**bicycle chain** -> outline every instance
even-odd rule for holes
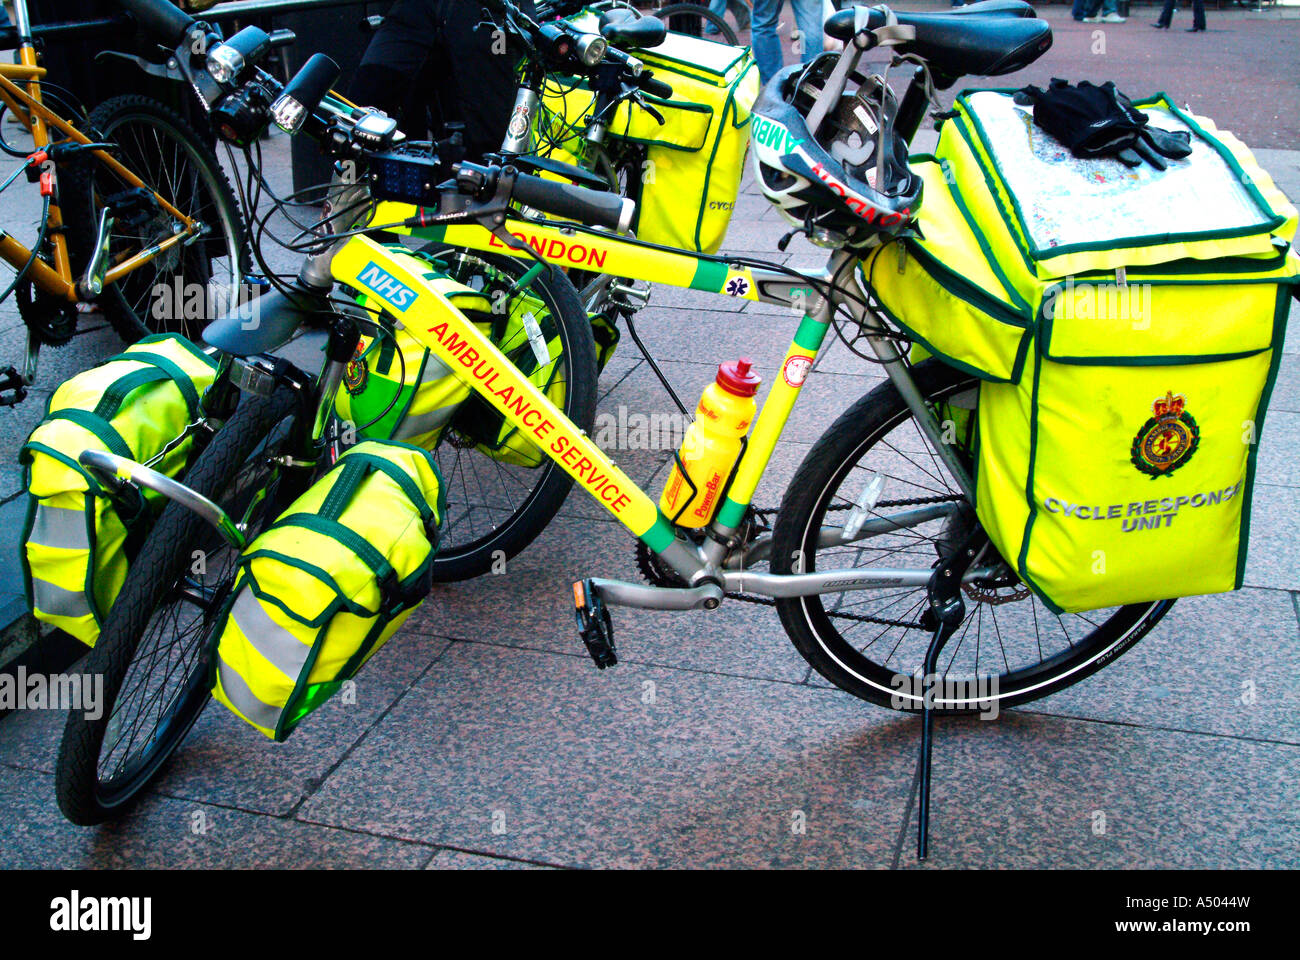
[[[657,567],[657,558],[641,540],[636,542],[636,556],[639,572],[646,581],[657,586],[668,587],[685,585],[675,573],[668,574]],[[926,629],[921,623],[855,614],[825,611],[828,617],[856,622],[870,623],[907,629]],[[876,508],[914,506],[963,500],[960,495],[950,495],[885,501],[875,504]],[[774,607],[778,602],[771,598],[733,592],[727,592],[725,598],[756,605]],[[750,507],[752,515],[762,521],[764,526],[768,526],[767,517],[776,514],[778,508],[766,508]],[[855,505],[849,504],[838,504],[827,507],[827,512],[852,509]]]

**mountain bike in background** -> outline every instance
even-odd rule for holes
[[[14,188],[21,177],[41,193],[41,214],[30,248],[11,234],[12,222],[0,231],[0,258],[16,272],[0,285],[0,302],[12,295],[29,333],[23,370],[11,368],[0,375],[0,406],[20,402],[35,379],[40,346],[64,346],[75,335],[81,306],[95,304],[123,339],[132,343],[148,333],[170,331],[197,333],[198,312],[177,309],[178,296],[208,305],[233,303],[239,293],[247,234],[230,185],[209,143],[172,109],[138,94],[116,97],[86,113],[67,91],[50,82],[33,39],[26,0],[14,0],[17,63],[0,63],[0,117],[15,116],[26,135],[22,144],[13,142],[10,125],[0,123],[0,151],[22,162],[0,185],[0,191]],[[188,85],[195,53],[187,48],[171,51],[169,70]]]

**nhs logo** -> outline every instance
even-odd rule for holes
[[[399,312],[405,312],[417,297],[417,292],[398,280],[374,262],[370,262],[360,273],[357,280],[383,299]]]

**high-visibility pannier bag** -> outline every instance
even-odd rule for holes
[[[64,382],[52,395],[44,418],[20,450],[29,501],[21,555],[28,605],[36,617],[93,646],[125,579],[129,563],[141,545],[164,501],[152,491],[112,491],[77,461],[84,450],[105,451],[144,464],[173,478],[184,473],[193,452],[193,439],[185,430],[199,415],[201,399],[215,378],[217,363],[187,339],[174,334],[148,336],[107,361]]]
[[[930,353],[981,378],[975,435],[977,514],[1003,558],[1056,611],[1077,611],[1236,589],[1244,573],[1255,462],[1268,400],[1280,358],[1290,299],[1300,277],[1300,258],[1292,248],[1297,213],[1242,144],[1204,119],[1185,115],[1161,96],[1138,104],[1158,127],[1191,131],[1193,155],[1162,170],[1126,167],[1109,159],[1078,160],[1040,131],[1006,92],[980,91],[959,96],[933,158],[913,158],[926,183],[916,236],[882,246],[864,260],[863,273],[877,302],[914,337],[913,360]]]
[[[662,46],[635,52],[656,77],[674,88],[670,100],[645,95],[646,102],[665,117],[663,124],[641,107],[624,101],[608,124],[609,137],[647,145],[647,164],[642,173],[634,231],[640,240],[675,248],[711,253],[721,248],[738,197],[748,143],[752,107],[760,90],[758,67],[749,48],[718,43],[670,31]],[[536,133],[540,150],[570,163],[581,150],[579,138],[591,113],[594,96],[581,82],[564,78],[550,80],[542,94],[543,106]],[[598,15],[587,11],[572,20],[581,29],[597,31]]]
[[[348,365],[336,399],[336,415],[355,425],[359,438],[401,441],[432,450],[457,410],[473,391],[453,375],[448,367],[406,331],[378,298],[361,293],[356,298],[370,320],[384,328],[382,335],[367,334],[360,337],[354,357]],[[438,265],[391,246],[388,251],[442,293],[452,304],[485,327],[492,308],[488,300],[480,293],[452,279],[438,269]]]
[[[428,451],[405,444],[366,440],[347,451],[336,464],[247,547],[239,559],[235,583],[213,636],[212,696],[267,736],[282,742],[303,718],[330,697],[386,643],[429,592],[445,502],[440,475]]]
[[[449,424],[483,453],[499,461],[536,468],[546,460],[540,449],[478,396],[423,345],[413,338],[375,298],[360,294],[357,301],[384,330],[382,335],[362,335],[336,398],[337,416],[353,425],[362,439],[392,439],[433,450]],[[435,263],[389,248],[468,317],[502,350],[506,357],[559,407],[565,402],[566,380],[560,363],[562,346],[544,301],[525,293],[513,295],[508,304],[493,304],[483,294],[441,273]],[[607,359],[618,340],[618,330],[613,327],[604,353]],[[594,330],[599,322],[603,317],[592,317]]]

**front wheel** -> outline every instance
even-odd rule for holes
[[[968,530],[974,513],[893,385],[886,382],[852,406],[811,449],[787,490],[774,528],[771,568],[777,574],[848,568],[930,569]],[[1125,652],[1152,628],[1174,604],[1168,600],[1062,615],[1054,614],[1012,574],[995,583],[968,583],[964,588],[967,617],[942,652],[933,700],[936,708],[958,713],[986,709],[990,700],[1003,708],[1035,700],[1080,681]],[[926,587],[832,593],[777,601],[781,621],[799,652],[816,671],[839,688],[878,705],[907,711],[920,709],[922,693],[911,680],[922,664],[934,627],[925,621]],[[931,360],[912,368],[922,395],[952,423],[972,464],[969,419],[973,419],[979,391],[977,379]],[[945,516],[845,545],[822,531],[917,509],[918,503],[952,507]],[[982,692],[977,703],[968,698],[971,690]]]
[[[94,825],[127,812],[187,734],[209,699],[208,641],[217,616],[234,582],[239,553],[199,516],[180,504],[169,503],[141,548],[86,663],[85,672],[103,677],[99,717],[92,719],[74,710],[68,716],[56,763],[56,793],[61,811],[74,824]],[[279,473],[276,462],[290,434],[291,415],[298,402],[295,392],[283,387],[269,398],[245,396],[230,421],[220,429],[186,475],[185,485],[214,501],[242,526],[249,541],[273,518]]]
[[[439,550],[432,566],[435,582],[459,581],[485,574],[500,560],[514,558],[547,527],[568,496],[574,480],[549,458],[533,467],[490,456],[453,422],[433,451],[447,498]],[[556,344],[554,376],[548,390],[565,416],[584,432],[593,432],[596,409],[598,370],[591,321],[572,282],[557,268],[534,269],[529,261],[430,244],[420,253],[440,262],[451,277],[477,291],[505,315],[517,299],[526,302],[546,344]],[[530,359],[532,345],[525,334],[516,330],[497,345],[516,366]],[[465,404],[488,410],[486,403],[474,395]]]

